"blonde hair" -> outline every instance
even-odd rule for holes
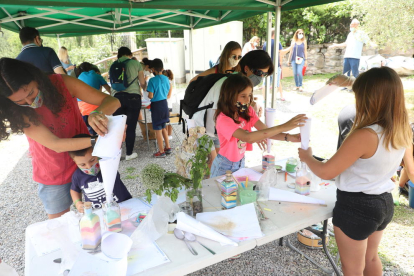
[[[298,29],[294,34],[292,41],[297,42],[299,41],[304,42],[306,41],[305,33],[304,33],[303,29]],[[298,33],[301,31],[303,34],[303,38],[301,39],[298,38]]]
[[[398,149],[408,147],[412,142],[412,132],[409,123],[408,115],[405,105],[405,101],[403,85],[399,76],[392,68],[385,67],[373,68],[364,73],[360,74],[354,83],[352,88],[355,93],[356,103],[356,117],[352,128],[350,134],[355,131],[371,125],[377,124],[383,128],[384,146],[388,151],[390,144],[393,149]]]
[[[218,73],[225,73],[229,65],[228,59],[229,59],[233,50],[242,49],[239,43],[234,41],[229,41],[225,46],[222,52],[219,60],[218,69]]]
[[[67,48],[66,48],[62,46],[59,50],[58,53],[58,58],[63,62],[67,64],[69,63],[69,60]]]
[[[253,43],[257,41],[259,41],[259,37],[255,36],[254,36],[250,39],[249,43]]]

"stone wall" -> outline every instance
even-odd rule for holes
[[[345,53],[345,48],[328,48],[331,44],[319,44],[315,45],[308,45],[308,65],[306,73],[308,75],[316,74],[335,73],[341,73],[343,68],[343,57]],[[386,58],[394,56],[402,56],[413,57],[414,53],[414,48],[406,51],[393,51],[388,48],[381,49],[364,46],[362,54],[364,56],[368,56],[372,55],[379,54]],[[286,55],[283,60],[283,67],[287,66],[288,55]]]

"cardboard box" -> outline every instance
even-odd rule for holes
[[[149,140],[155,140],[155,133],[152,126],[152,123],[147,123],[148,132]],[[139,123],[144,140],[148,139],[146,138],[146,133],[145,124],[141,122],[139,122]]]
[[[293,71],[292,67],[282,67],[282,76],[283,78],[288,77],[292,77],[293,75]]]

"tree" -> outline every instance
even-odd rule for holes
[[[380,46],[386,45],[395,50],[405,50],[414,46],[413,36],[414,30],[414,22],[413,18],[414,12],[414,0],[395,0],[391,1],[387,0],[366,0],[362,1],[358,0],[349,0],[353,6],[352,16],[353,15],[361,18],[361,26],[376,43]]]

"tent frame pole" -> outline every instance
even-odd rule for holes
[[[190,52],[189,50],[190,58],[190,78],[191,80],[194,76],[194,72],[193,57],[193,17],[190,17],[190,25],[191,25],[189,33],[189,44]]]
[[[275,88],[277,89],[276,84],[277,86],[277,81],[279,77],[279,71],[278,73],[279,63],[278,65],[279,57],[279,53],[280,33],[281,9],[281,0],[276,0],[275,15],[275,31],[274,46],[273,51],[274,49],[274,74],[272,88],[272,98],[271,107],[274,108],[275,98]]]
[[[272,19],[272,12],[267,12],[267,38],[266,43],[267,47],[266,48],[267,52],[271,57],[271,50],[272,52],[271,45],[271,37]],[[265,88],[264,103],[264,108],[267,108],[268,106],[268,93],[270,89],[270,77],[267,77],[266,82]]]

